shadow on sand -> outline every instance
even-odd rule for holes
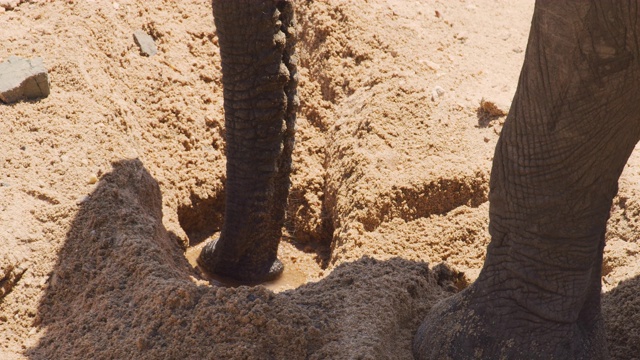
[[[229,288],[212,286],[197,278],[176,242],[172,240],[162,224],[161,192],[157,184],[139,160],[125,160],[113,164],[113,171],[103,177],[96,189],[82,205],[70,228],[38,310],[35,323],[42,335],[38,343],[25,353],[33,359],[135,359],[263,359],[380,358],[411,359],[410,344],[415,330],[433,304],[452,294],[442,289],[450,286],[450,272],[429,270],[427,264],[396,258],[384,261],[365,258],[339,266],[325,279],[277,295],[261,286]],[[640,277],[619,284],[617,288],[602,297],[612,356],[617,359],[631,359],[630,354],[640,353],[640,315],[634,311],[640,307]]]
[[[605,321],[610,354],[612,359],[623,360],[640,360],[640,276],[637,277],[621,282],[617,287],[603,295],[602,300],[603,316]]]
[[[34,359],[85,359],[89,358],[148,359],[229,359],[380,358],[411,359],[410,344],[415,330],[433,303],[452,294],[437,283],[447,282],[446,272],[431,272],[426,264],[397,258],[383,261],[366,258],[339,266],[325,279],[277,295],[260,286],[230,288],[211,286],[197,278],[178,245],[169,235],[162,224],[161,195],[158,185],[139,160],[124,160],[113,164],[113,170],[101,179],[96,189],[82,204],[70,228],[38,310],[36,325],[42,335],[39,342],[25,352],[28,357]]]

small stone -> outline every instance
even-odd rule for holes
[[[497,117],[506,116],[507,112],[503,110],[494,103],[494,102],[486,100],[483,97],[480,102],[480,105],[477,111],[485,116],[490,117]]]
[[[157,48],[155,43],[152,37],[145,32],[141,30],[136,30],[133,35],[136,43],[140,48],[142,54],[149,57],[155,55],[157,52]]]
[[[461,32],[454,35],[455,36],[453,37],[463,43],[467,41],[468,40],[468,36],[465,32]]]
[[[14,103],[23,100],[40,98],[49,96],[50,90],[49,77],[42,58],[26,59],[14,56],[10,56],[5,62],[0,63],[0,100],[6,103]]]
[[[10,10],[14,8],[20,4],[21,2],[21,0],[0,0],[0,8],[8,10]]]
[[[120,8],[120,7],[119,3],[115,2],[113,4],[114,9],[117,10]]]
[[[435,71],[439,70],[440,69],[440,65],[431,61],[427,60],[424,60],[425,65],[431,69]]]
[[[88,184],[94,184],[98,182],[98,179],[96,175],[94,174],[92,174],[89,178],[88,182],[90,183]]]
[[[80,196],[76,201],[77,206],[78,205],[82,204],[87,201],[90,197],[89,195],[82,195],[84,196]]]
[[[434,90],[439,98],[445,94],[445,90],[443,88],[439,86],[435,86],[434,89]]]

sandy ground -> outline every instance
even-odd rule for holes
[[[524,55],[533,2],[528,0],[440,0],[298,1],[300,109],[286,232],[279,253],[287,269],[285,278],[266,287],[226,287],[216,281],[208,281],[186,260],[185,249],[217,235],[224,215],[224,124],[217,40],[208,1],[0,1],[0,62],[12,55],[43,58],[51,79],[51,95],[45,99],[0,106],[0,282],[0,359],[161,358],[410,359],[411,336],[430,307],[475,279],[482,264],[487,242],[489,169],[504,116],[489,116],[479,108],[482,98],[508,112]],[[635,153],[625,170],[609,223],[603,281],[603,303],[611,352],[614,359],[637,359],[640,352],[640,222],[640,157]],[[142,56],[131,35],[140,28],[154,36],[159,52],[155,57]]]

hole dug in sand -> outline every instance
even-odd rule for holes
[[[223,190],[222,190],[204,199],[193,193],[190,195],[191,204],[179,206],[177,211],[179,224],[186,234],[189,240],[189,246],[192,247],[199,244],[217,232],[219,232],[222,227],[224,215],[224,211],[225,195]]]
[[[252,286],[261,285],[270,290],[276,292],[297,288],[307,282],[307,277],[298,267],[291,263],[284,263],[284,272],[277,278],[268,282],[252,283],[242,282],[213,274],[206,271],[198,265],[197,260],[203,247],[211,241],[215,241],[219,234],[217,233],[208,239],[194,246],[190,246],[186,251],[185,255],[190,265],[199,273],[201,277],[207,280],[213,285],[217,286],[234,287],[245,285]]]
[[[301,244],[287,236],[287,231],[285,230],[280,244],[279,257],[285,267],[283,274],[273,281],[258,283],[245,283],[226,278],[209,273],[200,267],[196,261],[202,249],[208,242],[216,240],[220,234],[224,219],[225,193],[223,188],[213,194],[202,196],[192,192],[189,198],[191,203],[179,205],[177,212],[179,223],[189,240],[189,246],[185,253],[187,260],[196,273],[203,279],[216,286],[237,287],[243,285],[253,286],[262,285],[268,289],[277,292],[296,288],[312,280],[320,279],[323,269],[327,266],[330,239],[326,244],[307,243]],[[311,234],[302,234],[307,238],[311,238]],[[293,216],[289,212],[287,216]]]
[[[315,274],[319,273],[319,267],[308,261],[301,261],[304,265],[304,271],[298,262],[298,258],[310,256],[281,240],[281,248],[285,246],[284,253],[279,256],[285,267],[283,274],[275,280],[262,283],[245,283],[226,278],[209,273],[200,267],[196,261],[202,249],[209,241],[213,241],[218,238],[224,219],[224,202],[225,197],[224,189],[204,199],[193,193],[190,195],[191,204],[178,206],[178,217],[180,225],[185,232],[189,240],[189,246],[185,253],[186,258],[193,269],[201,278],[216,286],[237,287],[243,285],[255,286],[262,285],[268,289],[277,292],[295,288],[307,282],[307,274]]]

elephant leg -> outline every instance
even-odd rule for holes
[[[293,9],[291,1],[269,0],[213,0],[213,11],[221,55],[226,135],[227,168],[225,217],[220,238],[204,247],[198,261],[203,268],[213,273],[245,281],[261,281],[276,277],[283,271],[283,265],[276,257],[282,229],[288,193],[295,125],[295,114],[298,103],[296,91],[297,80]]]
[[[495,152],[490,184],[490,238],[485,263],[477,281],[468,288],[434,307],[422,324],[414,340],[414,354],[417,359],[498,359],[603,359],[608,358],[600,309],[601,270],[606,224],[619,177],[640,135],[640,73],[638,63],[638,3],[613,0],[572,1],[536,1],[528,47],[517,90]]]

